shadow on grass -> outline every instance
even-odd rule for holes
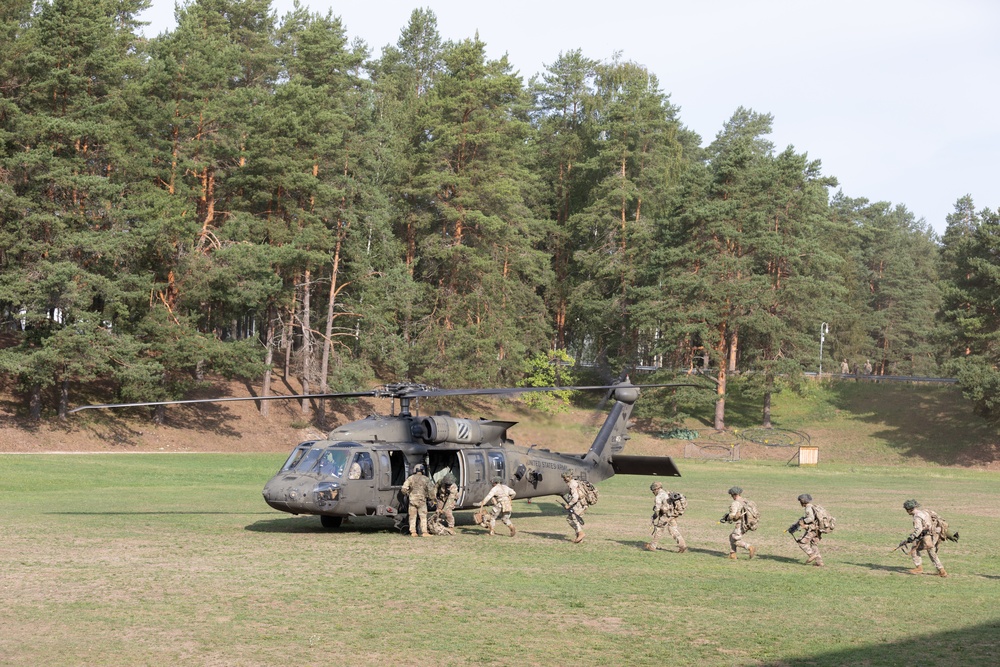
[[[552,540],[570,542],[572,539],[572,534],[568,533],[557,533],[533,531],[526,531],[519,531],[519,533],[525,534]]]
[[[153,516],[164,515],[168,516],[174,514],[180,515],[185,514],[201,515],[202,514],[228,514],[234,516],[244,516],[256,514],[270,514],[270,512],[192,512],[182,511],[172,512],[168,510],[160,512],[46,512],[46,514],[54,514],[66,516]]]
[[[859,562],[845,561],[845,564],[852,565],[875,571],[879,571],[891,573],[909,574],[908,570],[914,566],[910,560],[900,562],[896,565],[885,565],[867,562]],[[935,572],[931,566],[930,573]]]
[[[937,666],[998,665],[1000,660],[996,653],[1000,648],[1000,618],[986,623],[956,630],[917,635],[904,640],[879,644],[874,644],[824,652],[801,657],[786,658],[773,662],[761,663],[761,667],[815,667],[857,665],[931,665]]]
[[[354,518],[344,523],[338,528],[329,529],[322,526],[318,516],[311,516],[307,517],[282,518],[259,521],[245,526],[245,530],[256,532],[273,533],[361,533],[396,532],[392,521],[382,518],[362,517]]]
[[[866,382],[839,382],[830,386],[836,408],[852,414],[856,420],[882,427],[871,435],[881,438],[902,455],[942,465],[985,465],[1000,459],[1000,439],[995,428],[973,413],[971,403],[963,398],[958,388],[926,385],[895,385]]]

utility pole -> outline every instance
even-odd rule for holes
[[[828,333],[828,325],[826,322],[822,322],[820,329],[820,337],[819,360],[819,376],[821,380],[822,372],[823,345],[825,340],[825,334]]]

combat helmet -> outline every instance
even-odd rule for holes
[[[443,479],[444,483],[449,485],[458,483],[455,477],[452,473],[448,473]]]
[[[566,481],[573,479],[573,477],[572,473],[571,473],[567,471],[567,472],[562,473],[562,479]]]
[[[420,463],[421,464],[416,464],[413,469],[414,474],[415,473],[423,473],[425,472],[425,468],[424,464]]]
[[[659,489],[662,489],[662,483],[658,481],[655,482],[653,482],[650,486],[650,491],[655,491]]]
[[[728,494],[731,495],[741,495],[743,491],[742,487],[737,486],[733,486],[728,490]]]
[[[497,476],[496,476],[492,478],[492,483],[495,484],[499,484],[503,481],[501,477]]]
[[[908,511],[914,510],[915,508],[920,507],[920,503],[914,499],[908,499],[903,504],[904,509]]]
[[[810,494],[806,493],[807,494],[802,494],[798,496],[797,500],[801,503],[808,503],[812,502],[813,498]]]

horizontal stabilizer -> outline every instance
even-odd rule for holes
[[[623,455],[615,455],[611,458],[611,464],[615,474],[660,476],[681,476],[680,472],[670,457]]]

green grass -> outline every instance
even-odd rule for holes
[[[336,533],[322,531],[315,517],[293,517],[267,509],[259,492],[284,455],[0,455],[3,520],[0,538],[0,664],[127,665],[423,664],[552,665],[975,665],[995,664],[1000,636],[1000,561],[995,553],[999,474],[958,469],[827,466],[800,469],[769,463],[682,463],[684,477],[667,485],[688,495],[690,506],[680,523],[691,550],[687,554],[643,552],[652,500],[647,478],[618,476],[599,485],[602,501],[587,514],[587,540],[574,546],[560,508],[552,500],[514,504],[518,537],[488,537],[462,513],[458,537],[415,540],[392,533],[380,520],[356,519]],[[887,553],[910,529],[901,501],[913,497],[944,514],[962,534],[961,542],[941,549],[949,578],[907,576],[908,558]],[[783,530],[800,515],[796,495],[809,491],[838,518],[838,530],[822,542],[827,568],[804,567],[802,553]],[[725,489],[739,483],[763,511],[757,560],[727,560],[729,527],[715,523],[729,504]]]

